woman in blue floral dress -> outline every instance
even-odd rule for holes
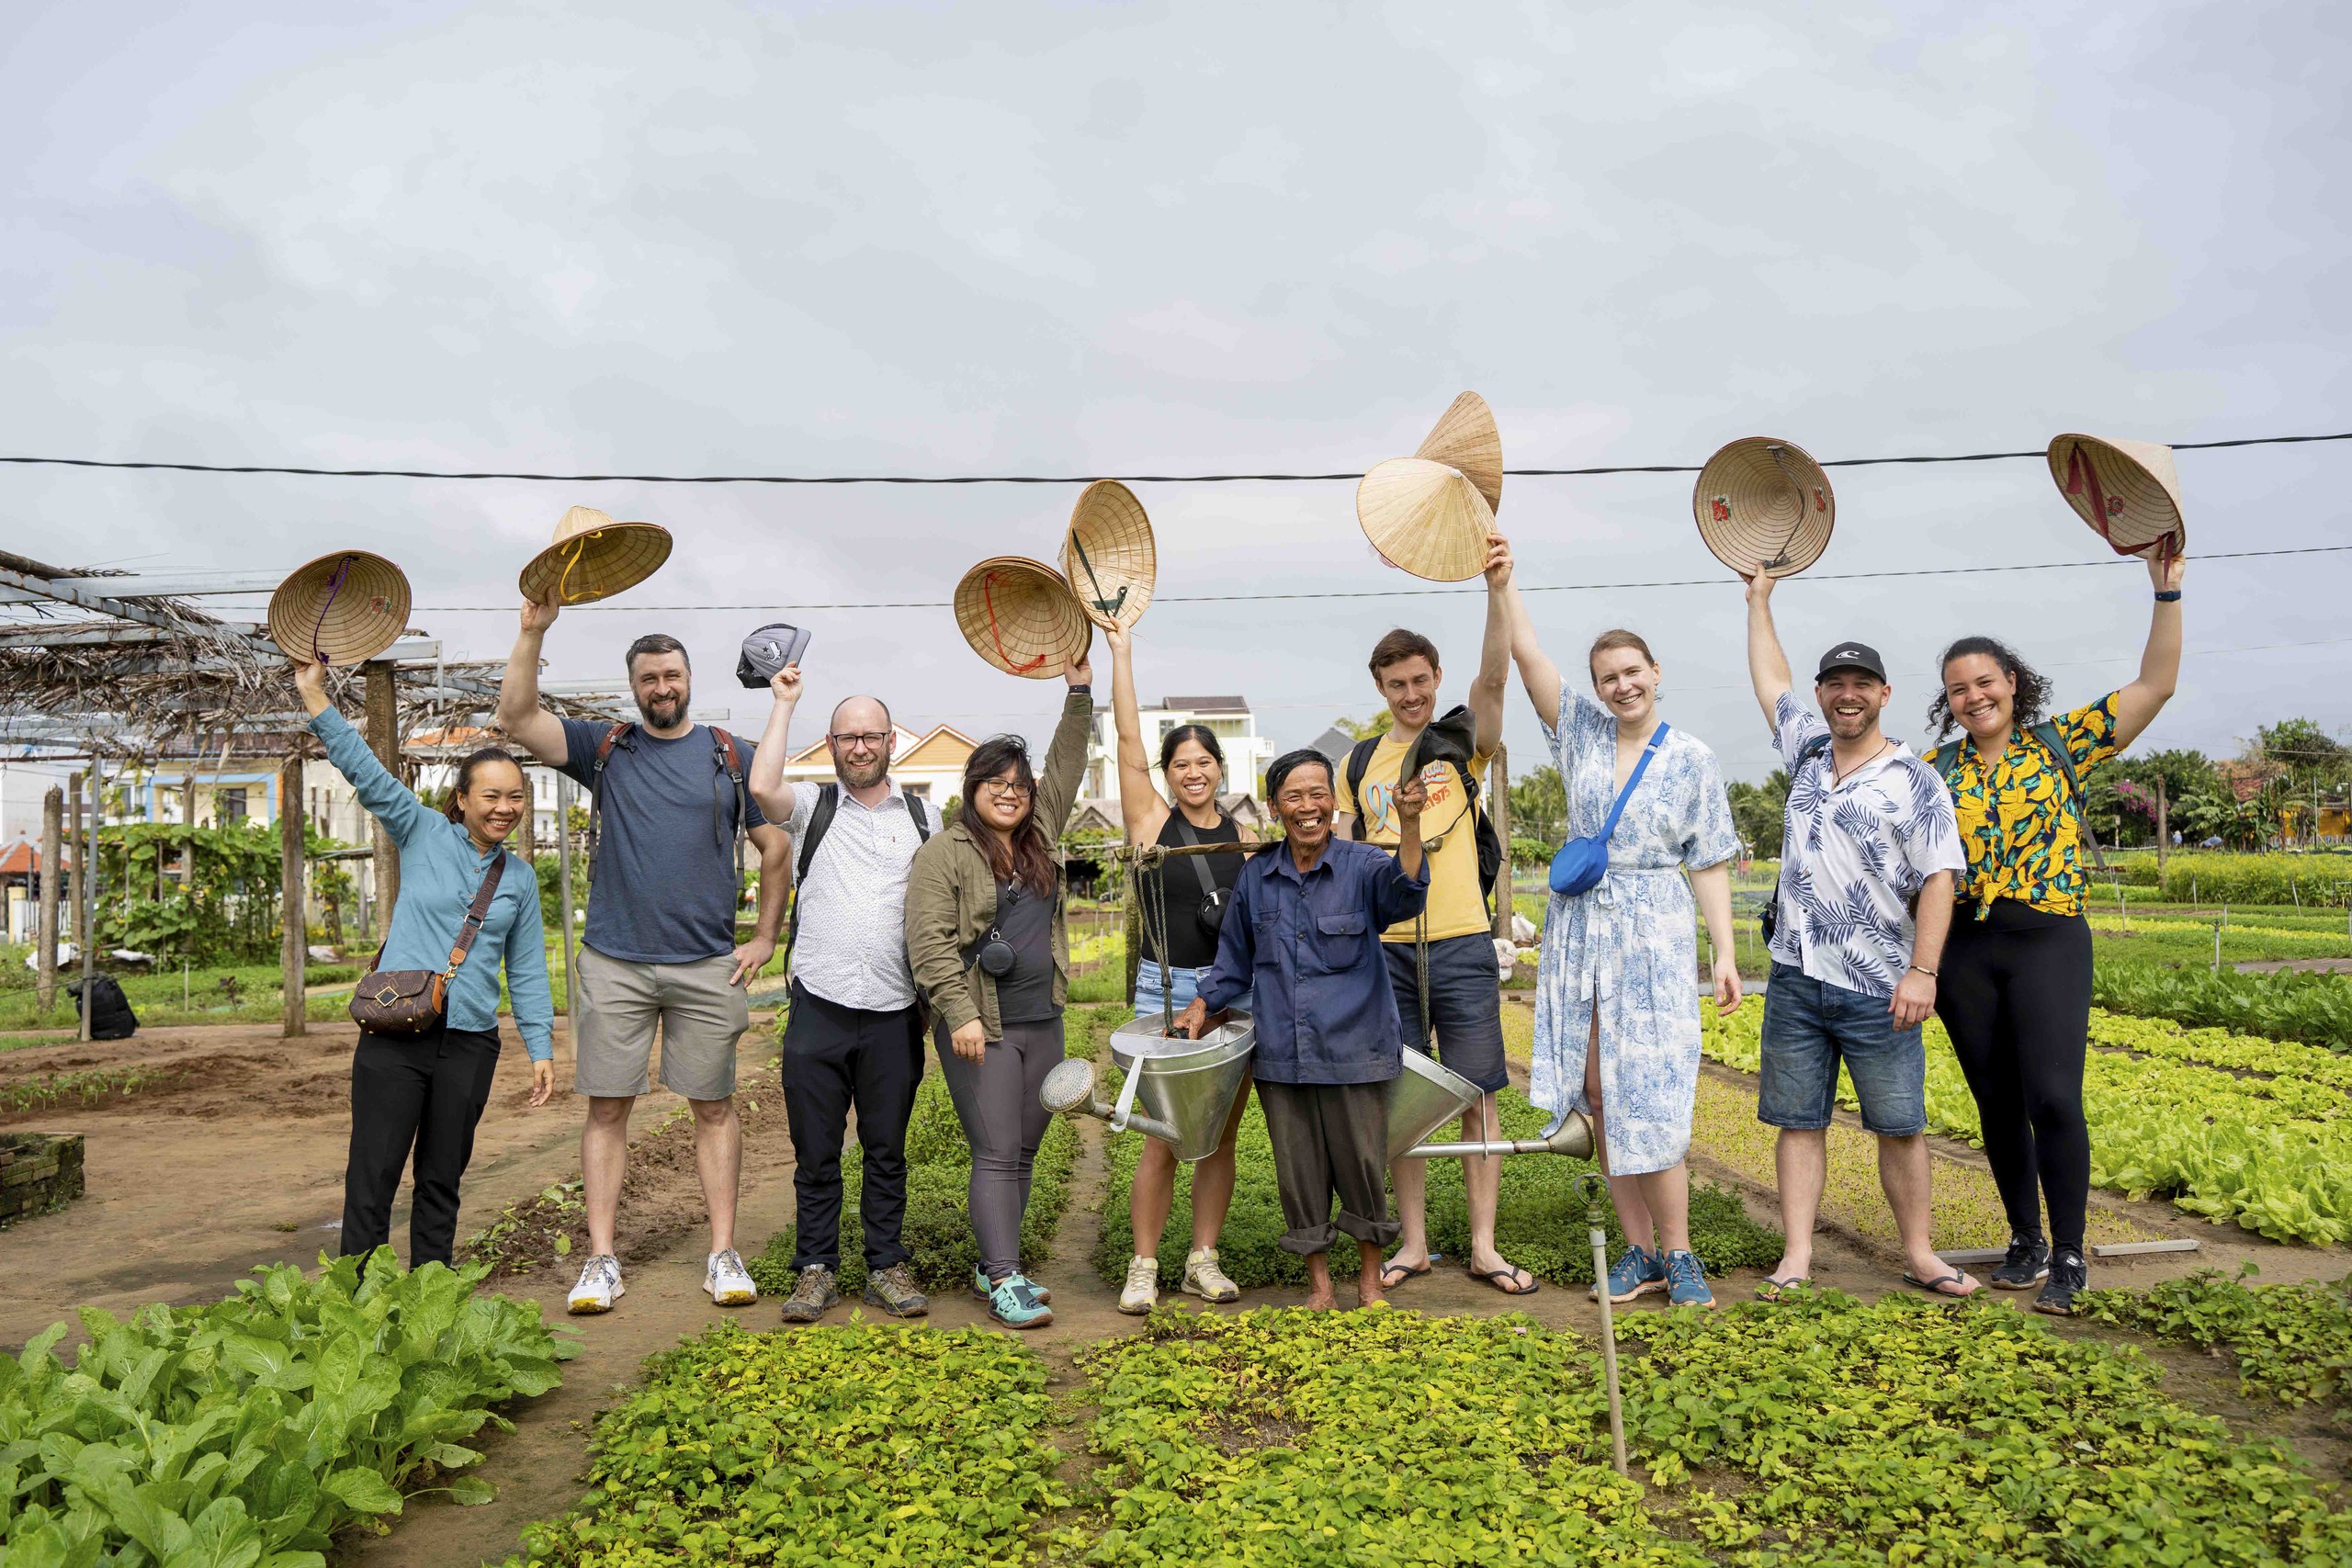
[[[1674,1304],[1713,1305],[1702,1267],[1690,1249],[1686,1163],[1702,1048],[1693,895],[1713,942],[1714,998],[1723,1012],[1738,1008],[1742,994],[1733,947],[1728,863],[1739,848],[1720,770],[1709,747],[1670,727],[1610,839],[1608,873],[1583,895],[1552,897],[1540,954],[1531,1099],[1555,1113],[1572,1107],[1594,1116],[1599,1153],[1628,1245],[1605,1281],[1614,1302],[1664,1288]],[[1660,725],[1656,705],[1659,671],[1645,641],[1628,631],[1603,633],[1589,656],[1594,695],[1572,691],[1542,649],[1510,575],[1509,545],[1493,538],[1487,577],[1507,601],[1515,663],[1544,723],[1566,792],[1570,837],[1599,834],[1617,794]]]

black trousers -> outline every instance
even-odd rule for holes
[[[426,1035],[394,1039],[361,1033],[352,1067],[352,1117],[341,1247],[344,1256],[367,1253],[390,1240],[390,1216],[403,1168],[413,1160],[410,1250],[411,1268],[432,1261],[451,1264],[459,1203],[459,1182],[471,1156],[476,1128],[489,1098],[501,1045],[497,1032],[445,1029]]]
[[[1984,1147],[2013,1235],[2041,1237],[2041,1202],[2048,1205],[2051,1240],[2059,1246],[2083,1246],[2089,1179],[2089,1143],[2082,1093],[2094,967],[2091,933],[2084,918],[2050,914],[2011,899],[1999,899],[1981,922],[1966,904],[1957,909],[1939,967],[1937,1009],[1979,1110]]]
[[[796,1270],[814,1265],[838,1270],[842,1190],[841,1166],[849,1113],[854,1108],[864,1166],[861,1213],[865,1260],[873,1271],[908,1261],[910,1255],[901,1238],[907,1186],[906,1134],[924,1065],[919,1007],[877,1012],[842,1006],[810,993],[796,980],[790,986],[790,1014],[782,1043],[781,1077],[796,1162]]]
[[[1386,1084],[1291,1085],[1257,1080],[1257,1088],[1272,1149],[1278,1196],[1289,1228],[1277,1243],[1284,1249],[1306,1257],[1330,1251],[1340,1233],[1384,1248],[1396,1241],[1401,1227],[1391,1216],[1386,1193],[1387,1155]],[[1340,1203],[1335,1219],[1331,1206],[1335,1192]]]

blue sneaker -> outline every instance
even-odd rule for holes
[[[985,1302],[991,1300],[991,1287],[983,1268],[977,1266],[972,1278],[971,1293],[976,1299]],[[1029,1287],[1036,1301],[1042,1303],[1051,1303],[1052,1291],[1044,1285],[1032,1282]]]
[[[1665,1269],[1668,1282],[1668,1298],[1670,1305],[1684,1306],[1713,1307],[1714,1300],[1708,1287],[1702,1264],[1690,1251],[1679,1250],[1667,1252],[1665,1258]]]
[[[1611,1303],[1624,1303],[1650,1292],[1664,1288],[1668,1281],[1667,1267],[1662,1257],[1637,1245],[1629,1246],[1609,1271],[1608,1283]],[[1597,1284],[1589,1293],[1589,1300],[1600,1300],[1600,1290]]]
[[[989,1309],[991,1317],[1006,1326],[1017,1329],[1039,1328],[1049,1325],[1053,1319],[1053,1313],[1038,1297],[1034,1288],[1023,1276],[1016,1273],[994,1283],[990,1292]]]

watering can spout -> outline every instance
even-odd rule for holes
[[[1063,1061],[1049,1071],[1040,1089],[1040,1101],[1050,1113],[1091,1116],[1107,1122],[1115,1122],[1116,1114],[1113,1107],[1096,1096],[1094,1068],[1091,1063],[1073,1058]],[[1174,1127],[1144,1112],[1130,1110],[1124,1126],[1171,1144],[1181,1144],[1183,1140]]]

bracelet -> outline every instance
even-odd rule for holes
[[[1927,976],[1931,978],[1938,978],[1938,970],[1915,964],[1908,966],[1912,970]]]
[[[2175,589],[2156,592],[2154,595],[2155,603],[2174,603],[2182,600],[2182,591]]]

